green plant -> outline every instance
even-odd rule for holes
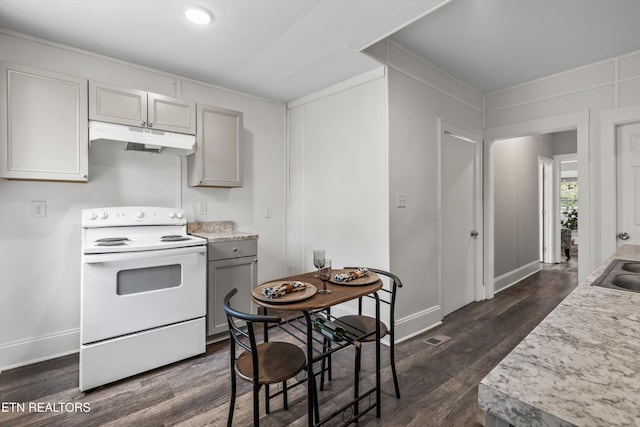
[[[560,206],[563,211],[569,208],[576,207],[578,203],[578,191],[576,182],[563,182],[560,186]]]
[[[560,222],[562,226],[572,230],[578,230],[578,212],[576,208],[572,207],[568,208],[562,212],[566,218]]]

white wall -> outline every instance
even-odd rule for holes
[[[538,177],[538,161],[539,155],[553,160],[552,141],[551,135],[532,136],[508,139],[497,141],[493,144],[492,151],[495,166],[494,171],[495,180],[494,193],[495,231],[494,260],[495,290],[497,291],[516,282],[526,276],[539,269],[539,222]]]
[[[397,336],[401,339],[414,335],[431,327],[441,321],[440,293],[437,246],[438,232],[438,117],[480,134],[482,127],[482,96],[392,42],[383,41],[368,49],[366,52],[388,66],[389,94],[389,185],[390,263],[391,270],[399,276],[405,285],[399,292],[396,312]],[[405,193],[407,197],[407,208],[396,208],[396,193]]]
[[[237,189],[207,188],[190,189],[185,186],[186,162],[177,157],[118,151],[107,143],[96,143],[89,150],[89,182],[85,184],[50,182],[0,180],[0,361],[0,370],[79,350],[80,275],[80,210],[88,207],[135,205],[184,206],[188,220],[234,220],[239,229],[259,233],[259,282],[284,275],[285,199],[284,195],[285,107],[281,104],[221,89],[157,71],[9,32],[0,32],[0,60],[12,62],[187,99],[244,112],[245,140],[245,187]],[[31,200],[47,201],[47,217],[34,219],[30,215]],[[208,215],[195,217],[196,207],[199,201],[208,202]],[[266,207],[272,208],[272,218],[266,220],[263,214]]]
[[[574,129],[569,131],[553,133],[552,135],[552,141],[553,155],[572,154],[577,153],[577,133]]]
[[[332,259],[334,269],[349,265],[360,265],[388,269],[389,261],[388,246],[387,180],[388,175],[387,156],[386,79],[382,68],[290,104],[289,119],[289,264],[291,275],[313,269],[312,254],[313,249],[325,249],[327,258]]]

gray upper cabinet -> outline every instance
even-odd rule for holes
[[[243,113],[241,112],[197,104],[197,128],[196,139],[197,147],[196,152],[188,157],[188,186],[239,187],[243,186],[242,134],[243,132]]]
[[[89,81],[89,118],[93,120],[181,133],[190,134],[195,134],[196,128],[196,107],[194,102],[179,99],[166,96],[133,89],[124,88],[100,82]]]
[[[0,96],[2,100],[0,104],[0,173],[2,177],[17,179],[68,181],[87,182],[88,160],[87,80],[76,77],[4,62],[0,62]]]
[[[192,134],[196,134],[196,103],[192,102],[152,93],[148,93],[147,101],[148,103],[148,110],[147,114],[148,122],[148,127],[173,132]]]
[[[89,119],[113,123],[142,127],[146,127],[147,123],[147,92],[132,89],[128,89],[97,82],[89,81]]]

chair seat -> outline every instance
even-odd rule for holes
[[[376,319],[372,317],[363,315],[349,315],[347,316],[339,317],[336,321],[337,324],[345,329],[349,333],[355,336],[361,336],[367,334],[371,334],[359,341],[363,342],[370,342],[375,341],[376,337],[375,335],[376,323]],[[384,337],[388,331],[386,325],[382,322],[380,322],[380,338]]]
[[[285,342],[265,342],[257,345],[259,378],[258,381],[261,384],[269,384],[282,382],[295,376],[303,369],[306,364],[306,355],[299,347],[293,344]],[[239,376],[248,381],[253,382],[253,369],[251,353],[245,351],[238,357],[235,368]]]

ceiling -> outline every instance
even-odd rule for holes
[[[489,93],[524,82],[640,49],[640,0],[267,0],[1,0],[0,5],[0,27],[235,90],[283,102],[290,101],[379,66],[377,62],[359,51],[386,37],[407,48],[444,71],[483,93]],[[214,14],[214,23],[201,27],[188,23],[180,11],[187,4],[203,5]]]
[[[640,49],[640,0],[455,0],[390,37],[391,39],[475,89],[485,94],[550,75],[632,52]]]

